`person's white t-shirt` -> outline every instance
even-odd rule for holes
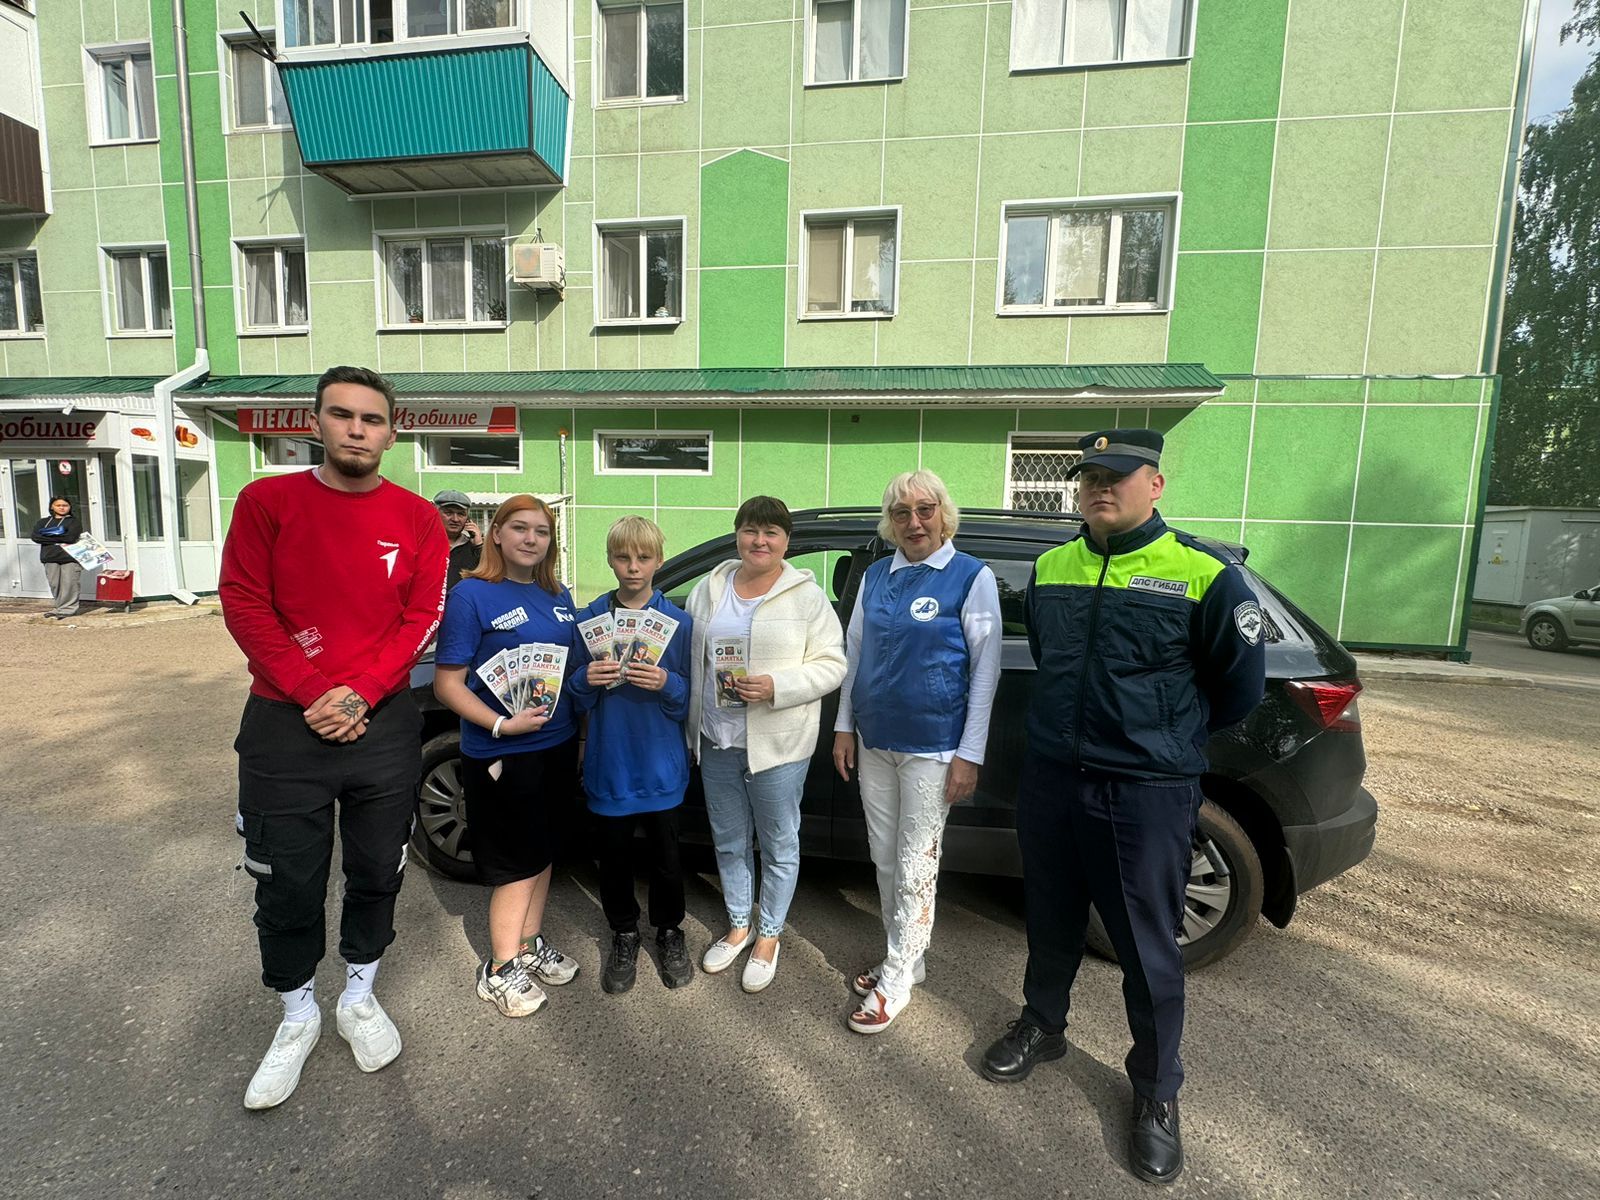
[[[720,605],[707,627],[705,639],[705,660],[703,673],[701,734],[717,749],[742,748],[746,746],[747,710],[742,707],[718,707],[716,701],[717,690],[715,666],[712,655],[715,638],[744,638],[748,653],[754,612],[765,598],[765,594],[749,599],[737,596],[731,576]]]

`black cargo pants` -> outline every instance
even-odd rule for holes
[[[419,783],[421,717],[409,692],[404,690],[372,709],[366,734],[351,744],[332,744],[310,731],[298,706],[250,695],[234,747],[239,755],[239,815],[245,842],[244,867],[256,879],[256,915],[265,985],[277,991],[289,991],[308,983],[325,952],[325,904],[337,816],[345,880],[339,952],[347,962],[375,962],[394,939],[393,919]]]

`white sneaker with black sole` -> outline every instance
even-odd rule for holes
[[[571,982],[579,970],[578,962],[556,949],[541,935],[536,935],[534,947],[518,955],[518,961],[530,975],[547,984],[559,986]]]
[[[374,1072],[389,1064],[400,1054],[402,1045],[398,1030],[374,996],[370,996],[355,1005],[338,1005],[336,1021],[339,1034],[350,1045],[358,1067],[364,1072]]]
[[[547,1001],[547,996],[518,960],[513,960],[496,973],[491,971],[491,965],[487,960],[480,966],[477,982],[477,993],[480,999],[495,1005],[504,1016],[518,1018],[534,1014]]]
[[[275,1032],[273,1040],[250,1082],[244,1100],[246,1109],[263,1110],[277,1106],[287,1099],[296,1088],[305,1062],[320,1037],[321,1024],[320,1011],[307,1020],[296,1022],[282,1021]]]

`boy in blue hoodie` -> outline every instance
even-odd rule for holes
[[[691,619],[654,587],[654,575],[664,559],[664,535],[649,519],[630,515],[614,522],[607,535],[608,558],[619,587],[598,597],[577,616],[580,622],[609,611],[648,608],[677,620],[678,626],[658,665],[641,662],[591,661],[570,684],[591,703],[583,775],[589,808],[598,817],[601,831],[599,861],[602,906],[613,935],[602,976],[602,990],[615,995],[634,985],[640,940],[632,864],[634,827],[643,825],[649,862],[648,918],[657,930],[657,961],[662,980],[670,989],[687,985],[694,975],[681,928],[686,906],[679,854],[679,811],[688,781],[689,763],[683,728],[689,700]]]

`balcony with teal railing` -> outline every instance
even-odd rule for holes
[[[565,0],[279,0],[277,67],[305,166],[353,194],[564,184],[571,110],[569,37]]]

